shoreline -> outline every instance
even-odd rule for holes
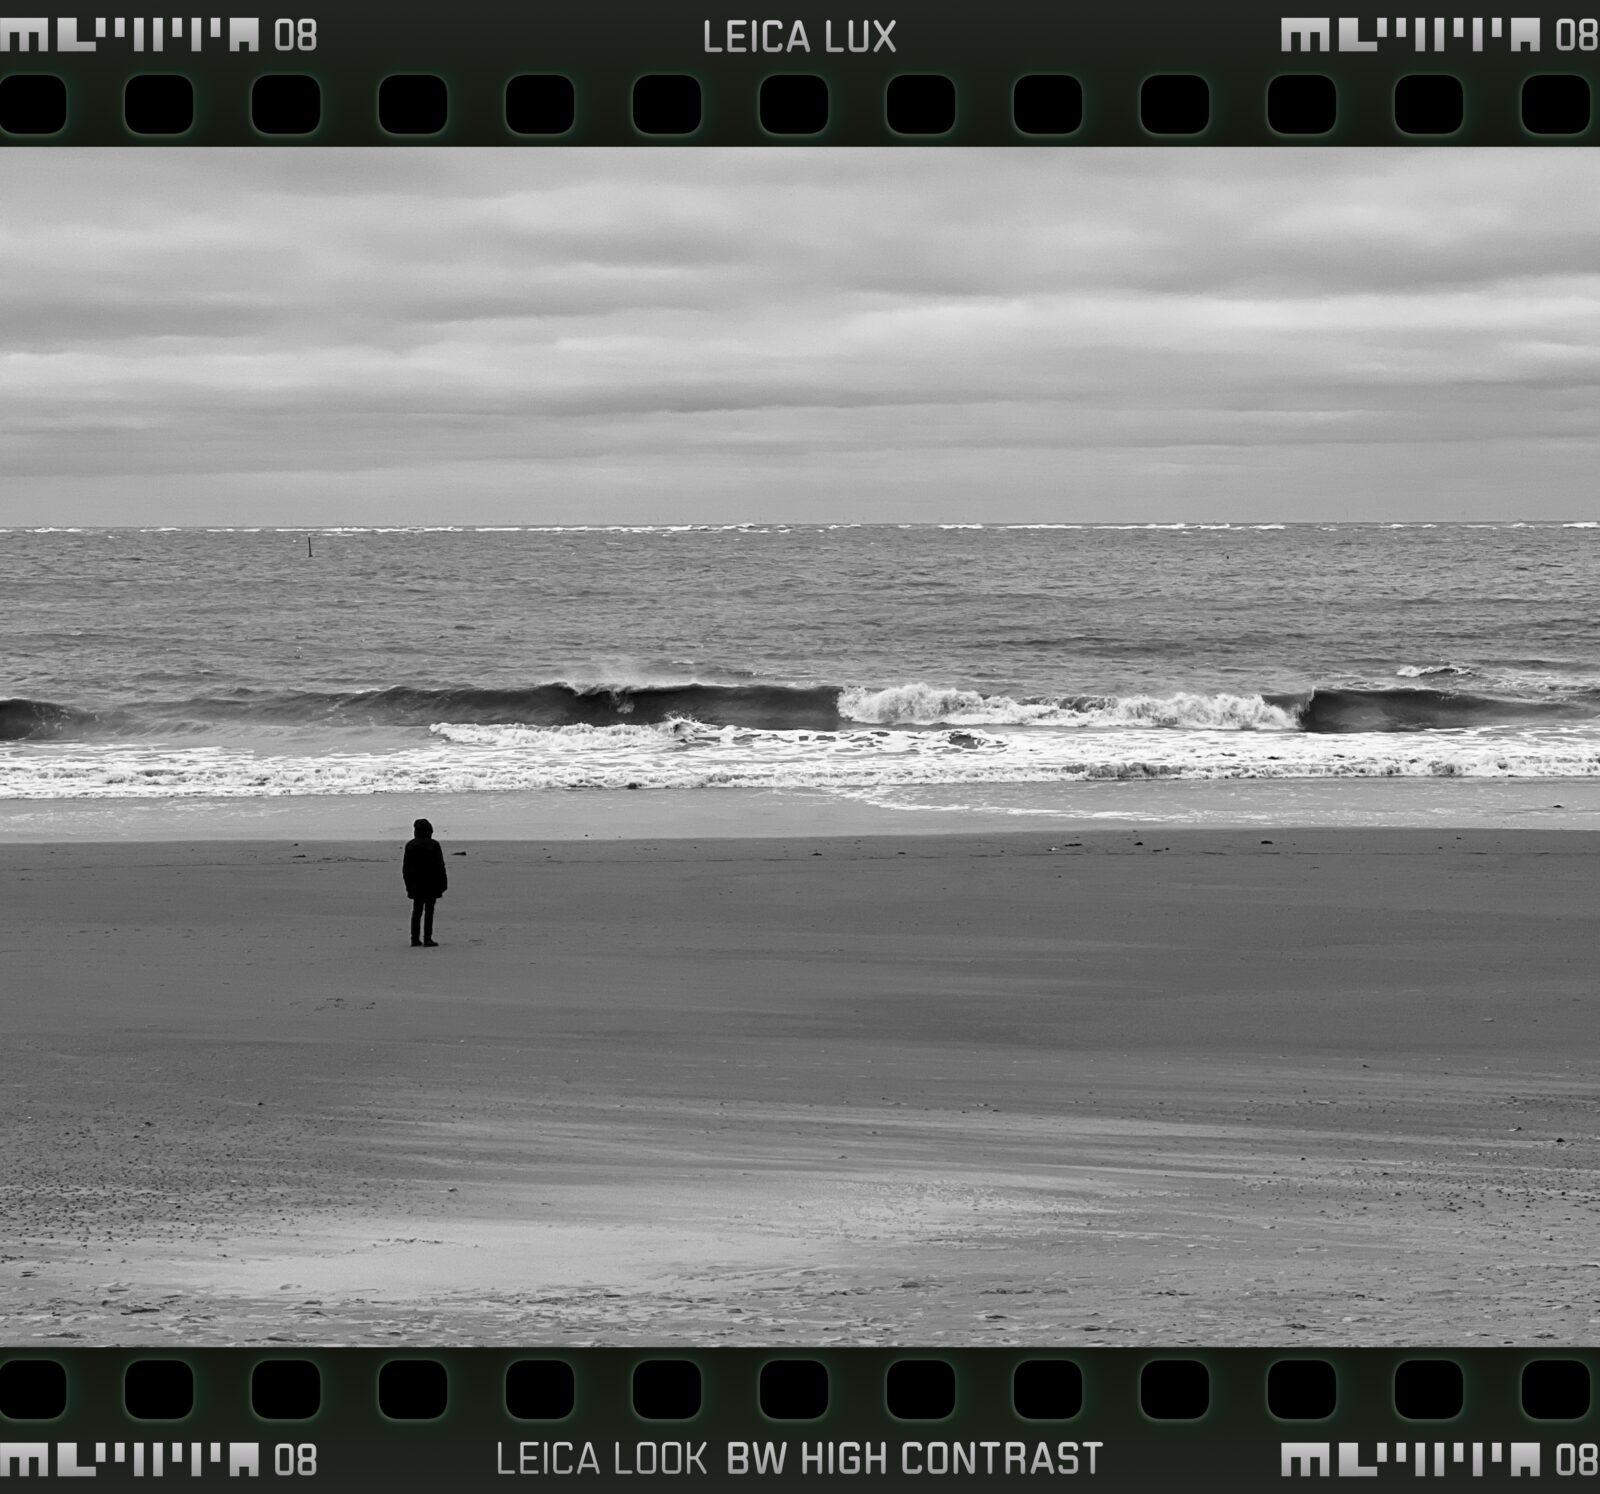
[[[397,848],[364,841],[0,845],[17,915],[2,933],[4,1141],[14,1165],[0,1297],[15,1343],[431,1342],[665,1343],[1585,1343],[1600,1320],[1588,1238],[1600,1203],[1592,1015],[1597,835],[1567,831],[1202,828],[987,835],[565,842],[445,841],[453,887],[440,907],[437,951],[406,948]]]
[[[1054,832],[1090,828],[1274,826],[1400,828],[1519,828],[1600,830],[1600,780],[1337,779],[1333,780],[1093,782],[1052,785],[1011,784],[867,791],[712,789],[485,791],[441,794],[288,796],[225,800],[204,798],[55,800],[0,799],[0,845],[104,841],[405,840],[413,817],[425,812],[442,836],[486,841],[678,839],[861,834],[930,835]]]

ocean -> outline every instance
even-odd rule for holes
[[[40,529],[0,531],[0,802],[171,801],[602,790],[794,790],[881,805],[1035,804],[1081,783],[1293,783],[1409,779],[1475,784],[1600,778],[1600,523],[1474,525],[786,526],[615,528]]]

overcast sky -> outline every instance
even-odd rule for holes
[[[468,151],[120,151],[0,152],[0,523],[466,523],[1600,518],[1600,159],[1570,151]]]

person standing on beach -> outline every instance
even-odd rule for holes
[[[438,947],[432,936],[435,901],[447,891],[448,879],[442,848],[433,837],[433,827],[428,820],[419,818],[414,823],[414,837],[405,847],[402,871],[407,895],[412,899],[411,946]]]

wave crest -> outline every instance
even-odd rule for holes
[[[712,730],[839,732],[865,725],[889,728],[1041,728],[1340,733],[1444,730],[1600,718],[1600,689],[1586,683],[1541,680],[1536,694],[1482,694],[1427,685],[1323,687],[1296,693],[1053,694],[1023,697],[914,682],[883,686],[748,682],[680,682],[581,685],[558,680],[524,687],[396,686],[364,691],[239,691],[178,701],[143,701],[124,709],[100,710],[21,697],[0,700],[0,741],[19,742],[195,735],[254,725],[277,729],[433,728],[436,724],[535,729],[657,727],[688,721]],[[1455,665],[1405,666],[1415,679],[1460,669]]]
[[[991,696],[916,683],[877,689],[856,686],[839,692],[838,714],[855,722],[926,725],[1041,725],[1086,727],[1155,726],[1178,728],[1248,730],[1294,730],[1298,724],[1294,710],[1258,695],[1178,693],[1168,696],[1138,695],[1132,696],[1088,695],[1026,698],[1020,701],[1006,695]]]
[[[1556,719],[1593,718],[1594,705],[1575,699],[1561,700],[1492,697],[1469,692],[1422,688],[1392,689],[1320,688],[1303,697],[1268,697],[1286,703],[1298,701],[1296,715],[1302,731],[1322,733],[1401,732],[1474,728],[1523,722],[1534,723]]]
[[[1449,663],[1433,665],[1402,665],[1395,670],[1395,676],[1402,678],[1422,678],[1436,676],[1464,676],[1475,672],[1470,668]]]
[[[94,712],[75,707],[24,697],[0,698],[0,741],[48,740],[88,734],[96,728],[109,724],[108,719]]]

